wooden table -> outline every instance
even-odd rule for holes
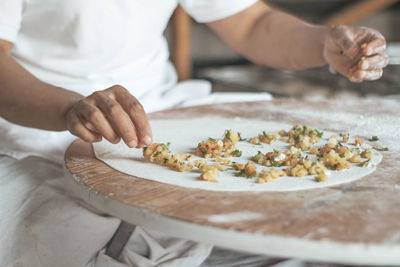
[[[191,189],[155,182],[127,175],[114,170],[95,158],[91,145],[77,140],[68,149],[65,156],[66,168],[66,175],[81,198],[97,208],[130,223],[183,238],[212,244],[238,250],[281,257],[294,257],[309,260],[324,261],[349,264],[376,265],[400,264],[400,172],[397,166],[400,162],[399,146],[391,147],[389,152],[385,152],[383,159],[376,172],[355,182],[327,188],[289,192],[220,192]],[[400,131],[400,101],[375,99],[346,102],[340,101],[311,102],[296,100],[277,100],[269,102],[212,105],[172,110],[151,114],[150,119],[187,118],[216,114],[230,118],[236,116],[280,121],[293,124],[307,124],[327,130],[351,133],[355,129],[362,129],[363,118],[367,121],[378,121],[377,129],[385,129],[389,131],[397,121]],[[356,119],[342,122],[335,116],[329,118],[325,115],[339,111],[355,118],[360,118],[361,122]],[[390,136],[387,140],[399,136]],[[385,146],[384,140],[379,145]]]

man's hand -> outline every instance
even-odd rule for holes
[[[330,30],[325,40],[323,53],[326,61],[332,68],[348,78],[353,82],[361,82],[364,80],[377,80],[382,76],[383,70],[382,70],[388,63],[388,57],[385,52],[386,44],[384,37],[378,31],[368,28],[362,27],[336,26]]]
[[[91,95],[78,101],[69,108],[65,115],[65,121],[67,128],[71,133],[85,141],[90,143],[100,141],[103,137],[112,143],[118,143],[122,138],[129,147],[142,147],[152,142],[152,135],[150,126],[147,117],[143,108],[137,99],[133,96],[122,86],[117,85],[104,90],[95,92]]]

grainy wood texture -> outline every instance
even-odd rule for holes
[[[396,166],[400,161],[400,151],[387,151],[376,172],[355,182],[327,188],[289,192],[220,192],[191,189],[155,182],[119,173],[95,158],[91,145],[75,140],[66,153],[66,170],[71,176],[76,189],[84,199],[104,211],[133,223],[144,225],[154,225],[163,224],[163,220],[168,221],[160,230],[197,240],[260,253],[346,263],[371,264],[400,264],[400,171]],[[306,124],[332,131],[350,131],[358,121],[344,122],[340,127],[331,125],[329,117],[311,120],[300,114],[296,115],[296,109],[301,110],[307,108],[310,114],[336,112],[339,108],[342,112],[359,116],[373,115],[382,117],[400,114],[400,101],[387,105],[383,100],[348,102],[336,101],[312,102],[293,100],[275,100],[270,102],[223,104],[172,110],[151,114],[150,119],[185,118],[216,115],[227,117],[244,117],[280,121],[292,124]],[[248,218],[225,220],[211,220],[212,216],[222,214],[247,214]],[[174,223],[181,228],[173,230]]]

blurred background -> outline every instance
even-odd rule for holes
[[[288,71],[276,70],[252,64],[234,52],[221,41],[206,25],[196,23],[186,15],[182,9],[177,9],[165,33],[169,41],[171,52],[171,58],[177,68],[179,79],[200,78],[210,80],[213,84],[213,92],[236,92],[240,91],[255,92],[269,92],[275,96],[319,99],[334,98],[384,97],[391,98],[400,98],[400,0],[267,0],[268,4],[313,23],[332,25],[355,25],[371,27],[380,31],[385,37],[388,43],[388,53],[390,57],[390,64],[385,69],[382,79],[376,81],[359,83],[352,83],[338,74],[330,73],[328,67],[315,68],[302,71]]]

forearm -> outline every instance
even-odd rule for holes
[[[25,126],[49,130],[54,130],[59,131],[66,130],[66,126],[64,122],[64,115],[69,106],[84,97],[77,93],[47,84],[37,79],[16,62],[10,55],[4,51],[0,50],[0,116],[11,122]]]
[[[323,54],[323,44],[325,37],[328,33],[330,27],[312,25],[288,14],[271,9],[261,1],[246,10],[231,17],[208,24],[228,45],[242,55],[255,63],[276,68],[289,69],[301,69],[318,66],[326,64]]]
[[[319,66],[326,64],[323,54],[325,36],[328,34],[329,28],[325,26],[317,26],[308,24],[290,15],[277,11],[268,11],[256,23],[253,28],[249,33],[239,50],[243,55],[256,63],[272,67],[286,69],[302,69]]]

